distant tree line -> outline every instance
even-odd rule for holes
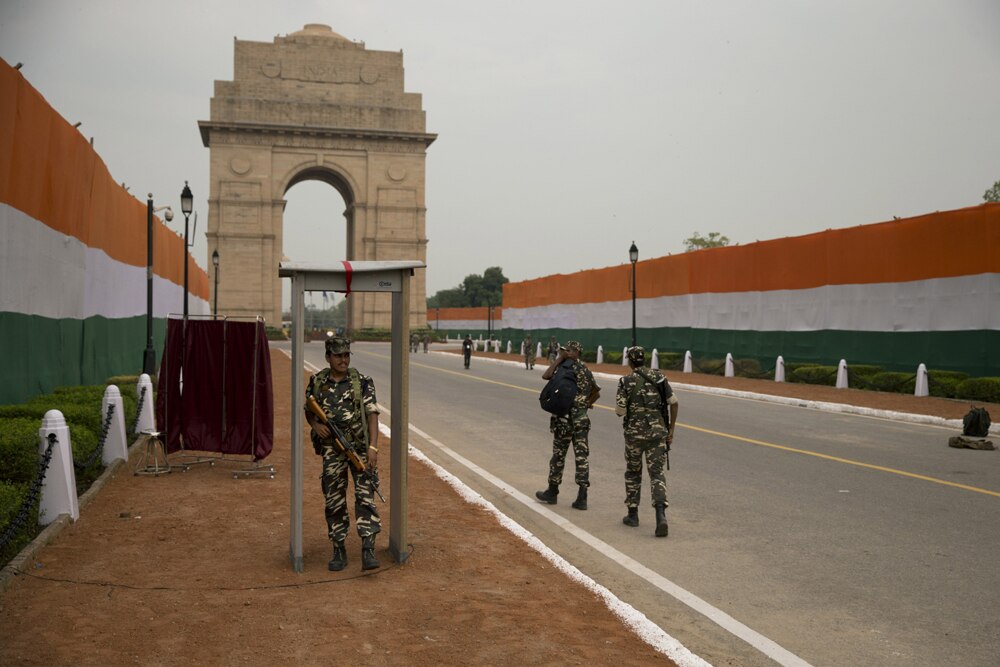
[[[502,267],[491,267],[486,269],[482,275],[472,274],[466,276],[462,283],[455,287],[439,291],[427,299],[427,308],[472,307],[478,307],[491,305],[496,306],[502,305],[502,286],[510,281],[503,274]]]

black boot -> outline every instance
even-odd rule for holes
[[[587,486],[580,486],[576,500],[572,503],[572,507],[581,510],[587,510]]]
[[[668,526],[665,514],[666,505],[657,505],[655,509],[656,513],[656,522],[655,535],[658,537],[664,537],[668,535]]]
[[[632,527],[636,527],[639,525],[638,508],[636,507],[628,507],[628,512],[627,516],[623,517],[622,522],[626,525]]]
[[[550,483],[547,490],[543,491],[536,491],[536,498],[540,501],[545,503],[554,505],[557,504],[557,498],[559,490],[558,486]]]
[[[376,557],[374,547],[375,539],[375,535],[370,535],[362,539],[362,570],[368,570],[375,569],[380,567],[380,563]]]
[[[348,561],[343,541],[339,542],[333,542],[333,548],[332,557],[328,564],[328,570],[333,571],[342,571],[346,566]]]

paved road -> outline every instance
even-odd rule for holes
[[[997,453],[951,449],[944,429],[680,390],[681,413],[668,481],[670,537],[653,538],[653,509],[643,505],[639,529],[623,526],[623,449],[620,424],[612,409],[616,379],[598,377],[603,395],[592,415],[590,510],[582,512],[569,507],[575,495],[570,461],[558,506],[532,502],[534,491],[544,488],[551,443],[547,417],[537,406],[542,370],[476,359],[466,372],[458,355],[411,354],[411,443],[482,495],[572,563],[713,664],[916,665],[995,665],[1000,654],[1000,530],[1000,457]],[[375,378],[383,404],[389,400],[389,345],[355,343],[353,364]],[[322,346],[306,345],[307,362],[322,366]]]

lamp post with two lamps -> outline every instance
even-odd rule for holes
[[[184,255],[184,279],[183,316],[185,323],[188,318],[189,311],[188,306],[188,274],[189,272],[187,252],[190,246],[188,240],[188,228],[189,218],[193,208],[193,196],[186,180],[181,195],[181,209],[185,219],[185,231],[184,238],[185,246],[183,251]]]
[[[212,262],[214,269],[214,295],[213,318],[217,318],[218,304],[218,294],[219,272],[220,255],[217,249],[214,249],[212,255]]]
[[[147,338],[147,345],[144,352],[143,365],[143,373],[150,375],[155,374],[156,355],[153,343],[153,221],[154,213],[164,210],[164,217],[169,223],[173,218],[173,213],[170,206],[164,206],[154,209],[153,195],[149,192],[147,200],[147,312],[146,320]]]
[[[629,250],[629,258],[632,265],[632,347],[636,346],[636,265],[638,257],[638,251],[637,247],[633,241]]]

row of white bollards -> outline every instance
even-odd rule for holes
[[[43,479],[39,503],[39,525],[48,525],[65,513],[74,521],[79,518],[79,504],[71,444],[71,435],[63,413],[58,410],[50,410],[44,415],[39,433],[39,459],[43,456],[48,447],[50,436],[54,435],[56,440],[48,468]],[[128,459],[128,446],[122,396],[117,386],[111,385],[106,388],[102,402],[102,416],[107,415],[110,407],[112,415],[102,452],[102,461],[106,467],[117,461]],[[137,384],[138,395],[142,397],[134,433],[155,429],[152,384],[148,374],[142,374]]]

